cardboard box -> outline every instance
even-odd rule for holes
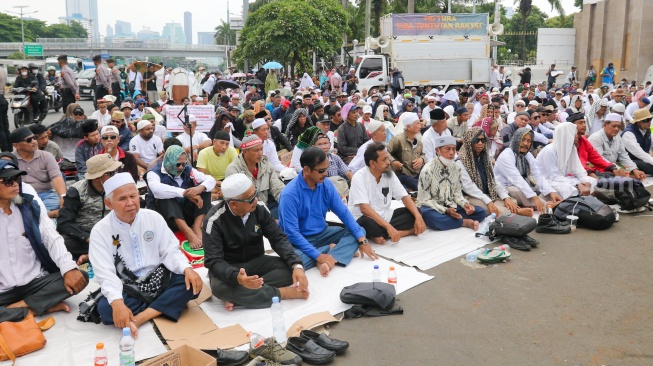
[[[217,360],[213,357],[197,349],[191,347],[187,345],[183,345],[152,359],[142,363],[141,366],[217,366]]]

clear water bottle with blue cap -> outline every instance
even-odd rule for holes
[[[276,340],[279,344],[286,342],[287,338],[286,333],[285,322],[283,313],[283,309],[279,297],[272,297],[272,303],[271,310],[273,330],[273,334]]]

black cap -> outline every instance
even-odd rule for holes
[[[329,115],[325,114],[320,114],[317,122],[320,123],[330,123],[331,121],[329,117]]]
[[[150,107],[152,108],[156,108],[160,107],[160,104],[157,102],[155,102],[151,104]]]
[[[329,96],[329,100],[332,101],[337,101],[337,96],[334,94],[333,94]]]
[[[263,118],[267,117],[267,115],[266,110],[263,110],[261,111],[256,114],[255,113],[255,118]]]
[[[223,130],[219,130],[215,135],[213,139],[216,140],[230,141],[230,134]]]
[[[82,124],[82,130],[84,134],[88,134],[98,130],[98,123],[96,119],[86,119]]]
[[[9,138],[12,143],[19,143],[26,139],[28,137],[34,135],[31,130],[27,127],[22,127],[17,129],[16,129],[10,133]]]
[[[447,117],[445,117],[445,113],[442,109],[438,108],[437,108],[435,109],[434,109],[429,112],[430,116],[430,119],[433,121],[438,121],[443,120]]]
[[[6,178],[13,177],[19,175],[24,175],[28,174],[26,172],[19,169],[18,165],[17,165],[12,162],[4,160],[0,160],[0,178]]]
[[[7,160],[5,159],[1,159],[4,157],[9,157],[14,164],[18,166],[18,162],[17,157],[13,154],[9,152],[0,152],[0,160]]]
[[[63,60],[67,61],[68,57],[67,55],[63,54],[61,56],[60,54],[57,58],[57,60]]]
[[[81,106],[77,106],[73,109],[72,113],[74,114],[76,112],[81,112],[83,115],[84,111],[83,108]]]
[[[567,121],[570,122],[574,123],[579,120],[584,120],[585,118],[585,114],[582,112],[571,113],[567,118]]]
[[[239,111],[239,109],[235,106],[230,106],[229,109],[229,111]]]
[[[302,99],[312,98],[312,95],[310,94],[304,94]]]

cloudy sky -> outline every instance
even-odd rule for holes
[[[213,31],[216,25],[220,24],[222,19],[227,20],[227,2],[230,7],[230,14],[238,16],[242,14],[242,0],[192,0],[188,1],[172,0],[162,0],[138,2],[127,0],[98,0],[99,28],[101,35],[106,35],[106,26],[110,24],[113,28],[117,19],[132,23],[132,32],[137,32],[146,26],[155,31],[161,32],[165,23],[176,22],[183,25],[183,14],[186,10],[193,14],[193,41],[197,43],[197,32],[204,32]],[[43,20],[49,23],[57,23],[59,17],[65,16],[65,0],[1,0],[0,12],[15,11],[12,7],[18,5],[30,5],[24,12],[39,11],[29,16]],[[557,16],[556,12],[552,12],[547,0],[533,0],[533,3],[547,13]],[[578,11],[571,0],[564,0],[563,4],[567,13]],[[501,0],[504,6],[514,6],[514,0]],[[139,5],[134,7],[134,3]]]

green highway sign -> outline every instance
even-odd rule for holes
[[[24,47],[24,54],[27,56],[43,56],[43,46],[40,44],[25,44]]]

